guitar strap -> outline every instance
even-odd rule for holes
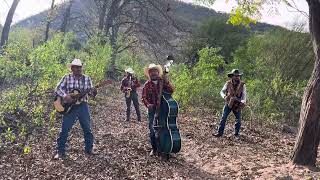
[[[67,91],[69,91],[68,84],[69,75],[67,75],[65,76],[66,80],[66,86],[65,84],[66,88],[66,93],[70,93]]]
[[[85,77],[86,76],[82,75],[82,92],[86,91],[85,90]],[[84,97],[86,96],[85,94]],[[79,86],[79,88],[80,88],[80,87]]]
[[[86,76],[82,75],[82,92],[84,92],[85,88],[85,77]]]

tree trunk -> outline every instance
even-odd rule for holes
[[[117,56],[117,43],[118,29],[119,28],[114,26],[114,22],[118,12],[117,11],[119,4],[122,1],[120,0],[113,0],[111,3],[110,8],[108,12],[107,16],[105,20],[104,27],[104,32],[106,37],[109,37],[110,44],[112,49],[112,52],[110,62],[109,64],[106,64],[107,68],[106,66],[107,72],[106,70],[105,77],[108,78],[115,78],[115,72],[116,70],[115,63]],[[105,40],[102,40],[101,44],[105,44],[106,43]]]
[[[101,8],[100,9],[99,13],[99,17],[98,32],[99,30],[98,34],[101,34],[99,33],[103,32],[104,25],[107,8],[108,2],[107,0],[104,0]]]
[[[105,77],[110,78],[115,78],[116,76],[116,68],[115,64],[118,52],[117,42],[118,32],[119,29],[117,27],[113,26],[111,29],[111,33],[109,37],[110,43],[112,50],[109,66],[109,67],[106,68],[108,69],[105,75]]]
[[[60,28],[60,32],[63,32],[65,34],[67,28],[68,22],[70,18],[71,12],[71,8],[74,0],[70,0],[69,3],[68,7],[67,7],[63,17],[63,21],[61,26]]]
[[[6,19],[2,32],[0,46],[1,47],[5,45],[7,43],[9,34],[12,21],[12,19],[14,15],[16,8],[20,0],[14,0],[11,6],[7,15]]]
[[[294,148],[293,153],[291,160],[294,164],[302,165],[315,166],[316,162],[318,147],[320,139],[320,94],[319,96],[320,88],[320,0],[307,0],[309,7],[309,28],[313,43],[313,47],[315,55],[315,60],[313,72],[310,78],[307,86],[304,93],[301,109],[299,124],[300,122],[300,127],[299,131]]]
[[[47,41],[49,37],[49,33],[50,27],[52,20],[53,16],[54,4],[55,0],[52,0],[51,7],[51,8],[48,15],[47,20],[45,35],[45,37],[44,42],[45,42]]]

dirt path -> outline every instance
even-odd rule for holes
[[[188,113],[180,114],[179,125],[182,137],[182,149],[180,153],[176,154],[167,162],[148,155],[150,150],[145,108],[141,108],[144,115],[142,123],[136,123],[134,113],[130,123],[125,123],[125,104],[120,93],[111,98],[111,94],[101,93],[98,97],[96,103],[91,105],[93,128],[96,141],[95,147],[100,154],[96,156],[86,156],[83,151],[83,138],[81,129],[78,123],[73,129],[70,134],[67,160],[53,161],[52,157],[55,147],[55,141],[61,125],[57,122],[53,137],[46,133],[32,140],[31,153],[23,155],[11,151],[1,152],[0,161],[0,179],[313,179],[320,178],[320,173],[298,167],[294,168],[288,165],[290,152],[293,146],[294,139],[292,135],[283,134],[266,129],[249,130],[244,127],[241,139],[237,140],[232,137],[232,124],[228,123],[225,138],[212,138],[212,129],[208,126],[212,120],[210,115],[204,113],[200,114]]]

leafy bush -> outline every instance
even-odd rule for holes
[[[129,52],[123,52],[119,57],[116,64],[120,71],[123,71],[120,73],[125,74],[124,70],[129,67],[131,67],[135,72],[135,74],[139,80],[145,81],[146,79],[146,78],[144,74],[144,67],[147,65],[141,59],[141,57],[135,55]]]
[[[264,33],[250,38],[247,44],[239,48],[235,53],[235,58],[234,63],[229,66],[232,68],[238,68],[244,72],[244,76],[248,92],[249,100],[249,105],[254,113],[254,118],[259,121],[273,124],[284,123],[292,125],[296,125],[298,121],[300,109],[304,88],[312,69],[312,61],[313,57],[310,42],[310,37],[302,33],[278,30]]]
[[[224,61],[222,57],[218,55],[219,49],[213,48],[205,48],[199,51],[200,57],[199,61],[192,69],[188,69],[186,65],[180,65],[176,67],[172,70],[172,79],[175,86],[177,90],[174,95],[182,106],[208,106],[214,109],[221,108],[222,99],[219,94],[220,91],[224,84],[224,77],[218,73],[218,70],[224,65]]]
[[[98,81],[103,79],[105,73],[106,65],[110,56],[110,46],[100,46],[95,39],[90,40],[81,51],[77,51],[77,47],[72,45],[76,42],[74,34],[57,34],[49,41],[33,49],[29,49],[27,45],[14,42],[8,44],[4,51],[4,55],[0,56],[0,77],[5,85],[0,94],[0,136],[2,134],[2,140],[10,142],[28,141],[27,134],[31,132],[37,127],[47,127],[50,134],[55,116],[50,102],[52,102],[52,92],[56,85],[63,75],[70,72],[66,66],[75,56],[83,60],[85,73],[91,76],[94,80]],[[25,153],[30,151],[30,147],[24,147]],[[29,60],[26,63],[25,59]]]
[[[103,79],[104,79],[105,71],[107,70],[107,66],[109,62],[111,53],[111,47],[107,45],[100,45],[99,43],[99,39],[95,37],[91,39],[90,39],[82,51],[78,52],[76,53],[78,53],[76,57],[79,57],[84,63],[84,72],[91,77],[94,82],[97,82]]]
[[[224,57],[225,62],[233,62],[233,54],[236,49],[240,46],[244,44],[250,35],[250,31],[242,26],[235,26],[226,23],[227,18],[213,18],[204,22],[197,28],[195,32],[189,40],[187,40],[184,51],[184,54],[190,58],[197,52],[203,48],[208,47],[221,48],[218,54]],[[192,66],[195,62],[191,62]]]

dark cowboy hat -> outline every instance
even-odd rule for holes
[[[174,60],[174,59],[173,55],[168,55],[166,59],[169,60]]]
[[[237,75],[241,76],[244,74],[240,73],[239,69],[233,69],[229,74],[228,72],[228,77],[231,77]]]

